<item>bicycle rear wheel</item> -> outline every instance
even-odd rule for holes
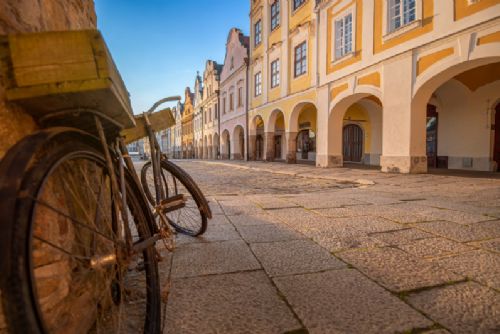
[[[182,169],[170,161],[166,160],[161,160],[161,184],[166,198],[181,194],[185,196],[186,200],[185,206],[181,208],[166,214],[169,222],[178,232],[193,236],[198,236],[204,233],[207,227],[207,215],[205,208],[208,210],[208,204],[203,194],[192,178]],[[153,170],[151,162],[147,162],[143,167],[141,171],[141,182],[145,193],[151,205],[155,206],[156,200],[156,194],[154,184]]]
[[[77,139],[66,138],[62,140],[50,140],[36,150],[31,159],[26,173],[20,175],[20,187],[12,199],[14,213],[5,219],[10,219],[12,241],[7,255],[12,258],[2,283],[3,306],[10,331],[16,333],[158,333],[160,328],[161,305],[158,274],[154,245],[131,257],[125,255],[122,236],[127,220],[135,242],[148,238],[152,233],[148,224],[149,214],[143,210],[144,202],[133,182],[131,176],[127,174],[127,206],[125,216],[113,209],[110,177],[102,151]],[[2,166],[2,175],[14,175],[16,166]],[[23,143],[19,143],[10,154],[23,149]]]

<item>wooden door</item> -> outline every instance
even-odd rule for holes
[[[275,148],[274,150],[275,154],[274,158],[277,159],[281,159],[282,157],[282,140],[281,142],[282,136],[280,135],[274,137],[274,142]]]
[[[263,139],[262,135],[257,135],[256,138],[256,160],[262,160],[263,158],[263,150],[264,146]]]
[[[361,162],[362,157],[363,153],[363,133],[361,127],[354,124],[350,124],[345,126],[343,130],[343,160],[347,162]]]
[[[493,160],[497,162],[497,171],[500,171],[500,104],[498,104],[495,109],[495,115],[494,140],[494,145]]]
[[[428,166],[433,168],[437,167],[438,130],[438,115],[436,107],[433,105],[427,104],[426,141],[426,151]]]

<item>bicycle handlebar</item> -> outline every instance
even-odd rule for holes
[[[164,103],[169,102],[176,101],[180,101],[182,97],[178,96],[172,96],[170,97],[164,98],[156,102],[149,110],[144,113],[146,114],[150,114],[159,106]]]

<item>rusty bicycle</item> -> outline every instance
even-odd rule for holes
[[[165,247],[171,250],[174,231],[195,235],[203,233],[211,213],[205,197],[187,173],[166,159],[159,149],[150,119],[155,117],[152,109],[138,117],[133,117],[127,92],[100,33],[91,30],[0,36],[0,67],[9,102],[21,106],[32,115],[40,129],[22,139],[7,152],[0,162],[0,214],[2,218],[0,238],[0,286],[3,310],[11,333],[159,333],[161,329],[161,310],[160,279],[158,269],[158,242],[164,241]],[[152,160],[143,167],[142,185],[128,152],[123,131],[127,128],[141,128],[152,143]]]

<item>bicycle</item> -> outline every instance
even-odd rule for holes
[[[125,126],[100,110],[73,106],[66,91],[61,97],[51,95],[49,105],[69,105],[68,109],[49,110],[36,119],[42,129],[22,139],[8,151],[0,163],[0,213],[3,231],[0,235],[0,280],[3,308],[9,330],[14,333],[71,333],[102,332],[159,333],[161,329],[161,302],[156,243],[161,240],[168,242],[173,236],[169,215],[186,207],[187,196],[176,189],[175,195],[167,196],[165,183],[158,178],[170,176],[157,167],[166,160],[154,145],[152,158],[155,204],[150,202],[139,179],[120,132]],[[87,91],[72,93],[84,101],[90,100],[106,108],[118,99],[110,89],[93,94],[91,100]],[[110,56],[99,32],[71,32],[71,39],[81,41],[82,35],[89,34],[91,43],[98,43],[96,55]],[[29,100],[12,100],[30,106],[48,98],[36,97]],[[150,140],[155,141],[150,123],[145,125]],[[50,86],[51,91],[68,88],[68,84]],[[51,33],[56,35],[58,43],[70,33]],[[212,216],[207,203],[202,209],[206,217]],[[44,48],[51,45],[46,41],[36,44]],[[52,35],[46,33],[37,35],[50,40]],[[180,226],[180,222],[173,222],[172,227]],[[198,233],[206,229],[206,221]],[[146,121],[151,114],[144,114]],[[77,81],[77,89],[83,86]]]

